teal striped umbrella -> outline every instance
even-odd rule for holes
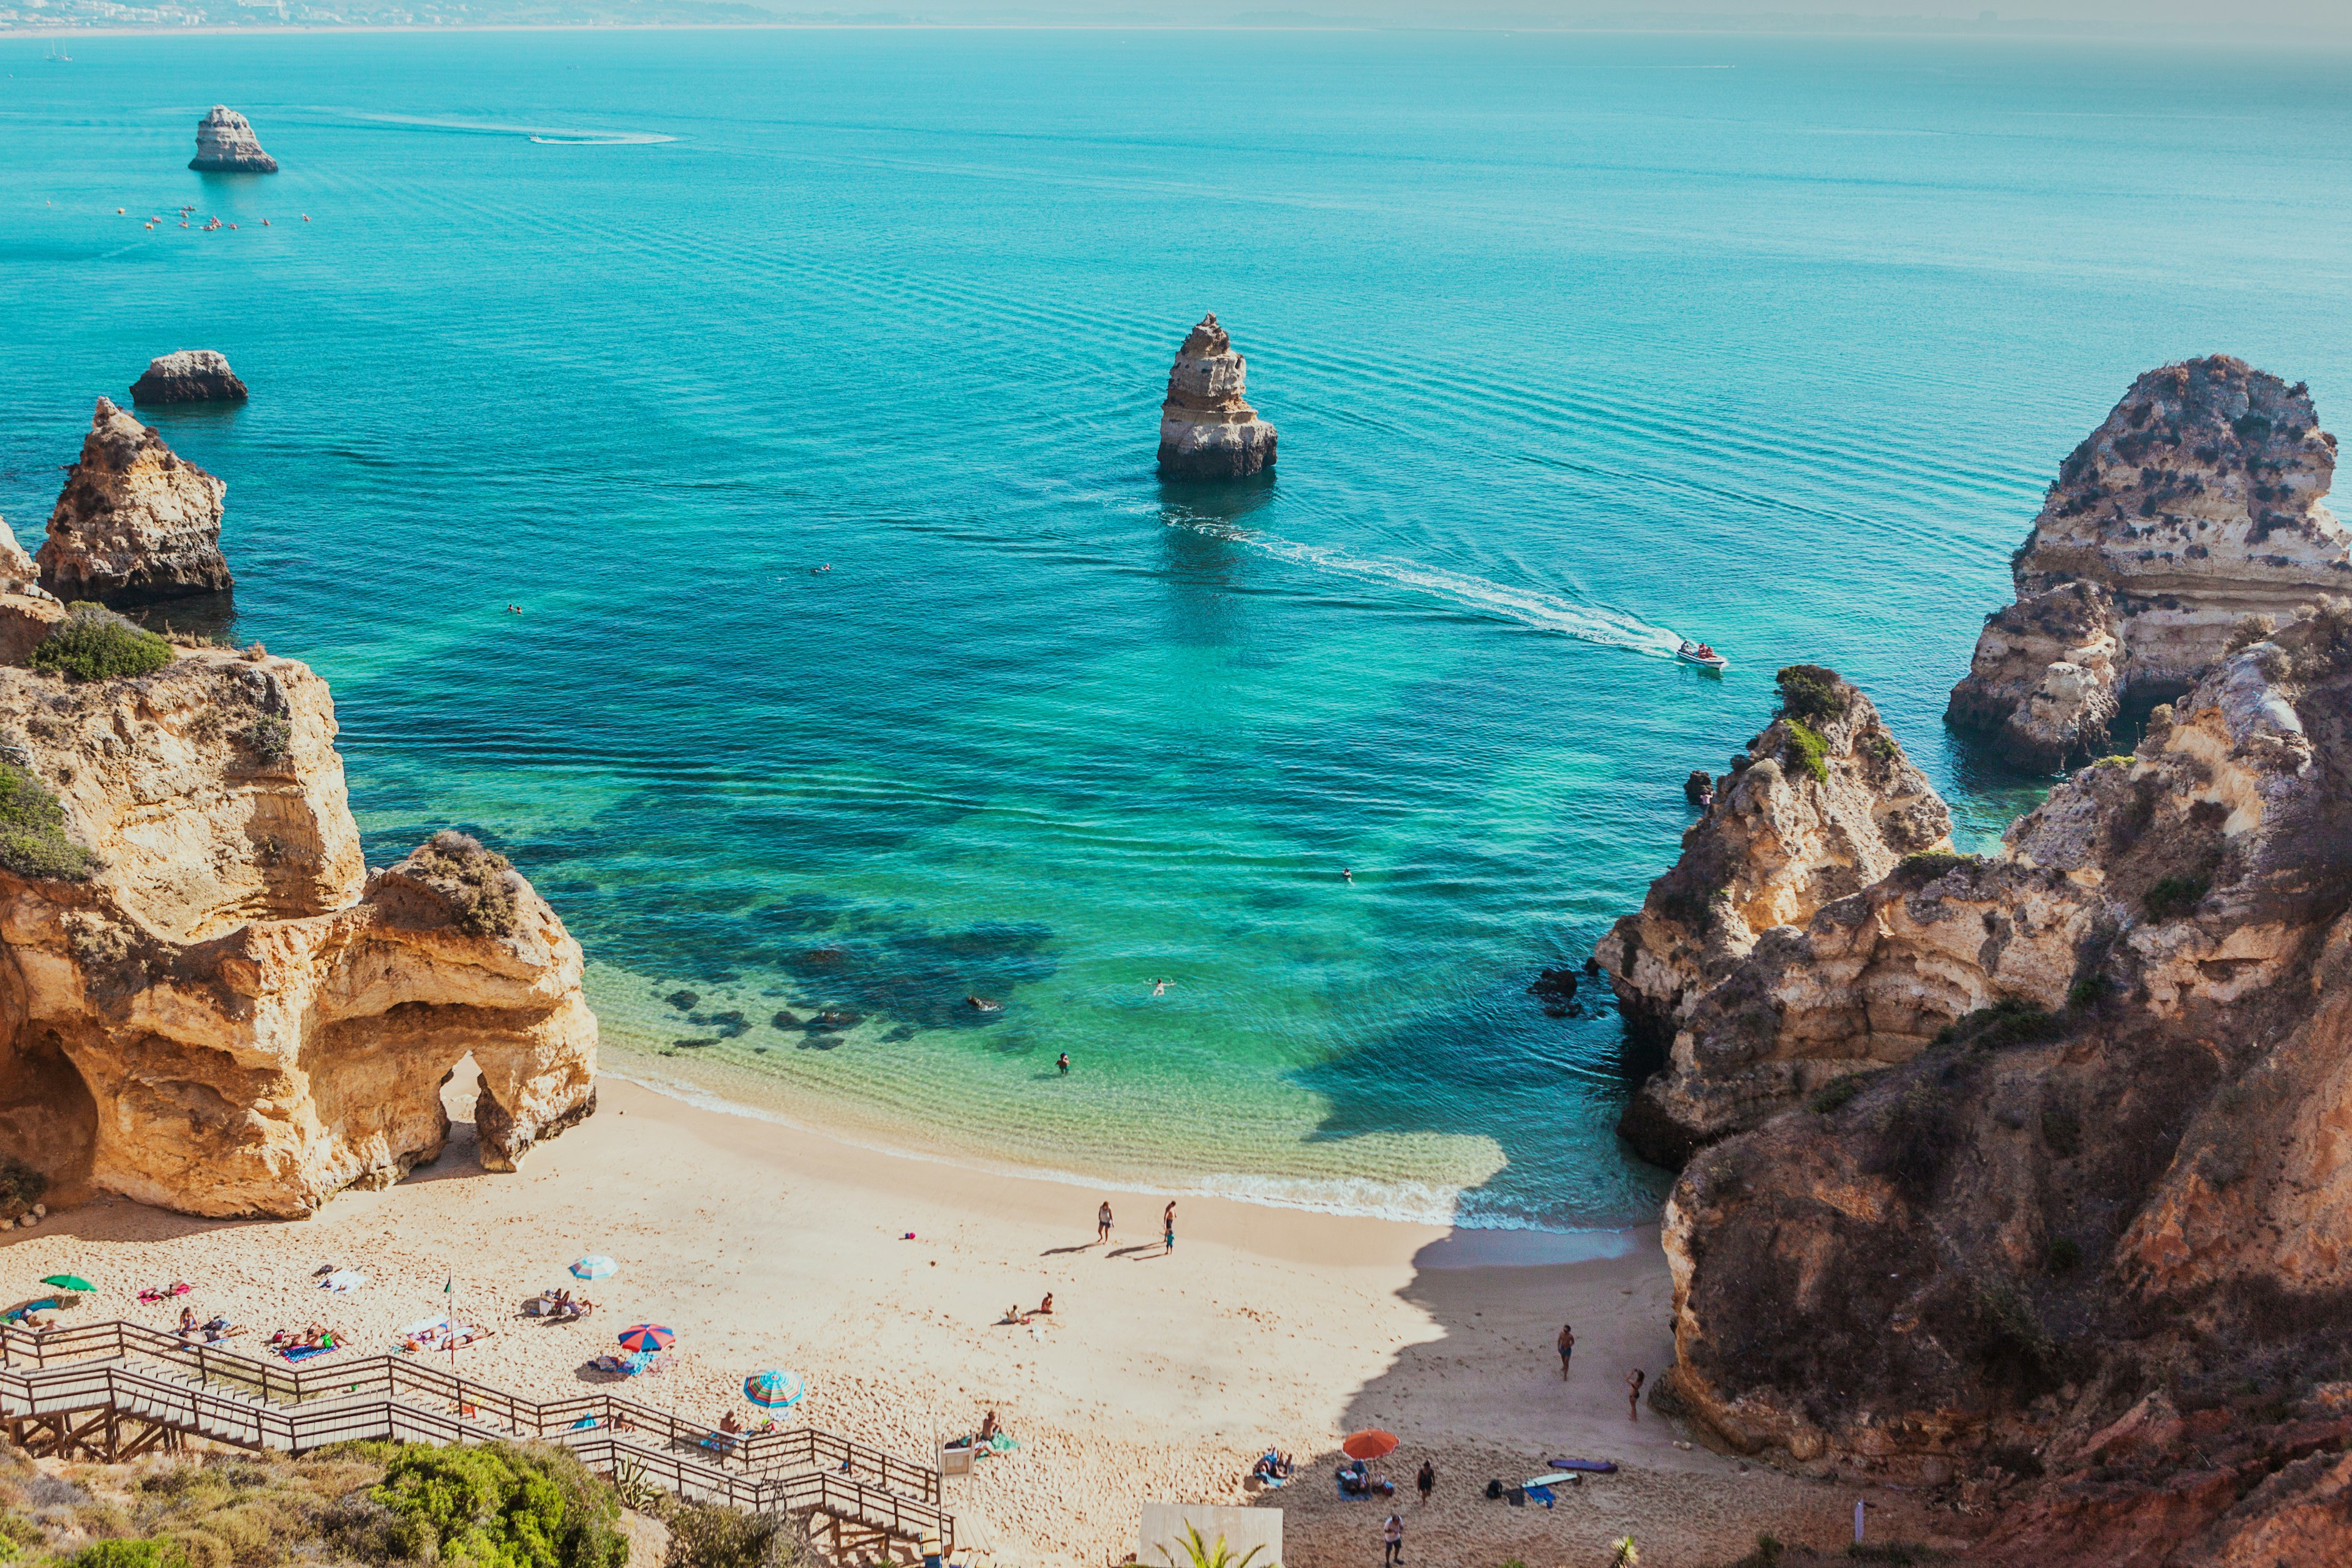
[[[788,1408],[799,1402],[805,1393],[805,1383],[801,1374],[790,1371],[768,1370],[760,1373],[746,1380],[744,1386],[745,1396],[754,1405],[772,1408]]]

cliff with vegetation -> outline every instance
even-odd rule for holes
[[[0,629],[17,626],[0,673],[0,1147],[56,1200],[102,1190],[204,1215],[300,1215],[348,1185],[386,1184],[441,1150],[450,1131],[442,1088],[468,1054],[481,1071],[475,1102],[484,1165],[509,1170],[530,1146],[593,1111],[597,1027],[581,991],[583,955],[557,916],[505,859],[461,834],[439,833],[395,865],[370,871],[348,803],[328,686],[303,664],[251,649],[173,645],[93,603],[62,607],[31,584],[10,578],[0,595]],[[43,546],[42,564],[77,581],[191,588],[228,579],[217,548],[219,481],[174,459],[152,434],[105,403],[59,508],[78,523]]]
[[[1953,690],[1947,716],[1956,724],[1985,732],[2013,764],[2046,772],[2102,754],[2124,704],[2179,695],[2214,664],[2248,616],[2287,617],[2319,595],[2352,593],[2352,540],[2323,503],[2331,485],[2337,443],[2319,426],[2308,391],[2224,355],[2151,370],[2137,379],[2105,420],[2065,458],[2027,540],[2012,560],[2017,602],[1989,616],[1968,674]]]
[[[1812,927],[1853,947],[1853,926],[1822,911],[1847,906],[1910,856],[1949,848],[1949,814],[1862,692],[1827,668],[1800,665],[1780,672],[1781,709],[1717,782],[1706,814],[1685,836],[1681,858],[1652,888],[1642,910],[1619,921],[1595,949],[1638,1051],[1667,1062],[1636,1093],[1620,1130],[1646,1159],[1680,1167],[1695,1149],[1756,1124],[1855,1061],[1902,1059],[1924,1043],[1918,1010],[1881,1005],[1874,1027],[1868,1007],[1776,994]]]
[[[2267,633],[2258,622],[2221,639],[2212,667],[2177,704],[2158,708],[2137,752],[2083,769],[2011,829],[1997,857],[1914,854],[1872,882],[1762,936],[1707,994],[1736,985],[1738,1005],[1686,1007],[1667,1078],[1690,1097],[1762,1065],[1800,1063],[1772,1112],[1696,1152],[1672,1193],[1664,1232],[1675,1282],[1676,1363],[1660,1394],[1737,1449],[1809,1468],[1852,1467],[1933,1489],[1989,1563],[2048,1564],[2324,1562],[2352,1553],[2352,1143],[2342,1129],[2352,1067],[2352,605],[2331,599]]]

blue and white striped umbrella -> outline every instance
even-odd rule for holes
[[[745,1396],[753,1404],[771,1408],[788,1408],[799,1402],[805,1393],[805,1383],[801,1374],[790,1371],[767,1370],[747,1379],[744,1384]]]
[[[617,1264],[611,1258],[599,1255],[586,1255],[570,1265],[570,1272],[575,1277],[584,1280],[601,1279],[617,1273]]]

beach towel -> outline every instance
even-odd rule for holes
[[[320,1287],[337,1293],[349,1293],[367,1284],[369,1280],[365,1275],[351,1270],[336,1270],[320,1280]]]
[[[1016,1440],[1003,1433],[999,1433],[991,1438],[990,1447],[992,1451],[998,1453],[1007,1453],[1016,1450],[1020,1446]]]
[[[1525,1506],[1528,1496],[1527,1489],[1521,1487],[1513,1487],[1506,1489],[1505,1500],[1510,1507],[1520,1508]]]
[[[298,1363],[328,1353],[336,1347],[329,1345],[299,1346],[279,1347],[278,1353],[290,1363]]]
[[[1555,1500],[1554,1494],[1549,1486],[1530,1484],[1524,1489],[1527,1498],[1539,1502],[1548,1510],[1553,1508]]]

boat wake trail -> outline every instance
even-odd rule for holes
[[[674,142],[675,136],[647,132],[580,130],[538,127],[482,121],[408,116],[346,110],[349,117],[376,124],[489,134],[523,135],[535,143],[550,145],[648,145]]]
[[[1624,612],[1577,601],[1549,593],[1415,563],[1311,545],[1269,534],[1208,523],[1181,522],[1176,525],[1317,570],[1407,589],[1487,617],[1504,619],[1591,643],[1672,659],[1682,639],[1675,632]]]

